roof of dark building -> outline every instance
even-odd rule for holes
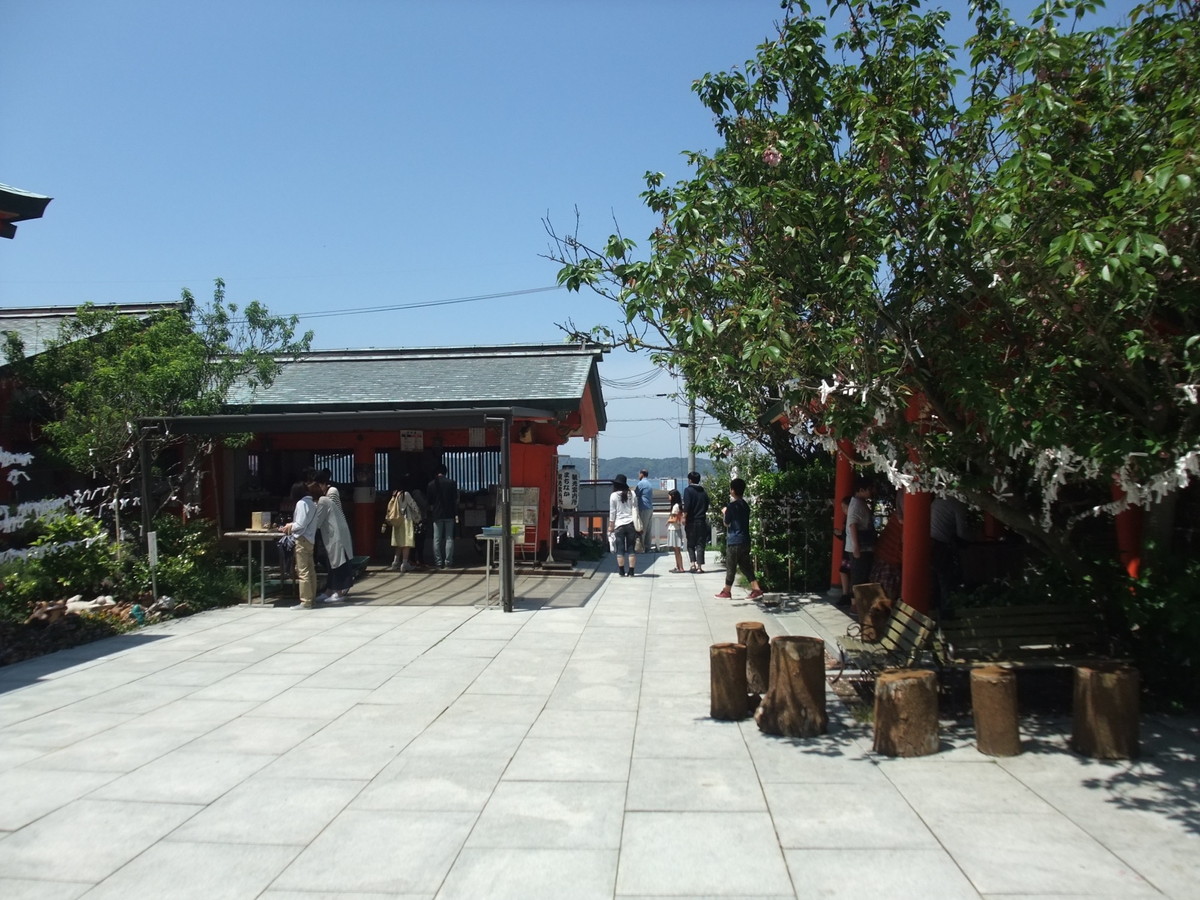
[[[76,317],[78,306],[49,306],[0,309],[0,334],[11,332],[17,335],[23,343],[26,357],[36,355],[44,351],[48,342],[58,336],[60,327],[64,321]],[[162,303],[133,303],[96,305],[100,308],[114,310],[122,314],[140,317],[146,317],[156,312],[179,307],[179,302]]]
[[[607,348],[596,344],[531,344],[504,346],[314,351],[283,364],[283,369],[270,387],[251,390],[247,383],[233,389],[228,397],[229,407],[251,408],[255,413],[389,409],[461,409],[467,407],[532,407],[557,413],[577,410],[590,384],[600,428],[606,423],[597,365]]]

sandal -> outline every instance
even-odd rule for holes
[[[669,570],[669,573],[683,573],[686,571],[685,570],[678,568],[673,568]]]
[[[688,570],[689,573],[694,574],[698,572],[698,571],[697,567],[693,565]]]

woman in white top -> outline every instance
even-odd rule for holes
[[[609,531],[614,537],[614,548],[616,555],[619,573],[623,578],[626,574],[625,557],[628,556],[629,566],[628,575],[633,576],[635,572],[636,560],[635,550],[637,534],[634,522],[637,515],[635,494],[629,489],[626,476],[620,473],[614,478],[613,491],[610,495],[609,518]]]
[[[680,492],[676,490],[671,490],[668,495],[670,509],[667,521],[668,537],[668,545],[674,552],[676,564],[675,568],[671,569],[672,573],[684,573],[683,565],[682,552],[683,545],[682,500]]]

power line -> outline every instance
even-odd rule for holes
[[[423,301],[385,306],[367,307],[289,314],[301,319],[311,319],[347,315],[354,315],[417,309],[505,298],[566,289],[558,285],[501,292],[430,301]]]

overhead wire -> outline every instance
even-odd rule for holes
[[[334,310],[286,314],[293,315],[300,319],[309,319],[348,315],[354,315],[426,308],[504,298],[562,290],[564,287],[556,285],[510,291],[428,301],[419,301],[410,303],[371,307],[364,307]]]

